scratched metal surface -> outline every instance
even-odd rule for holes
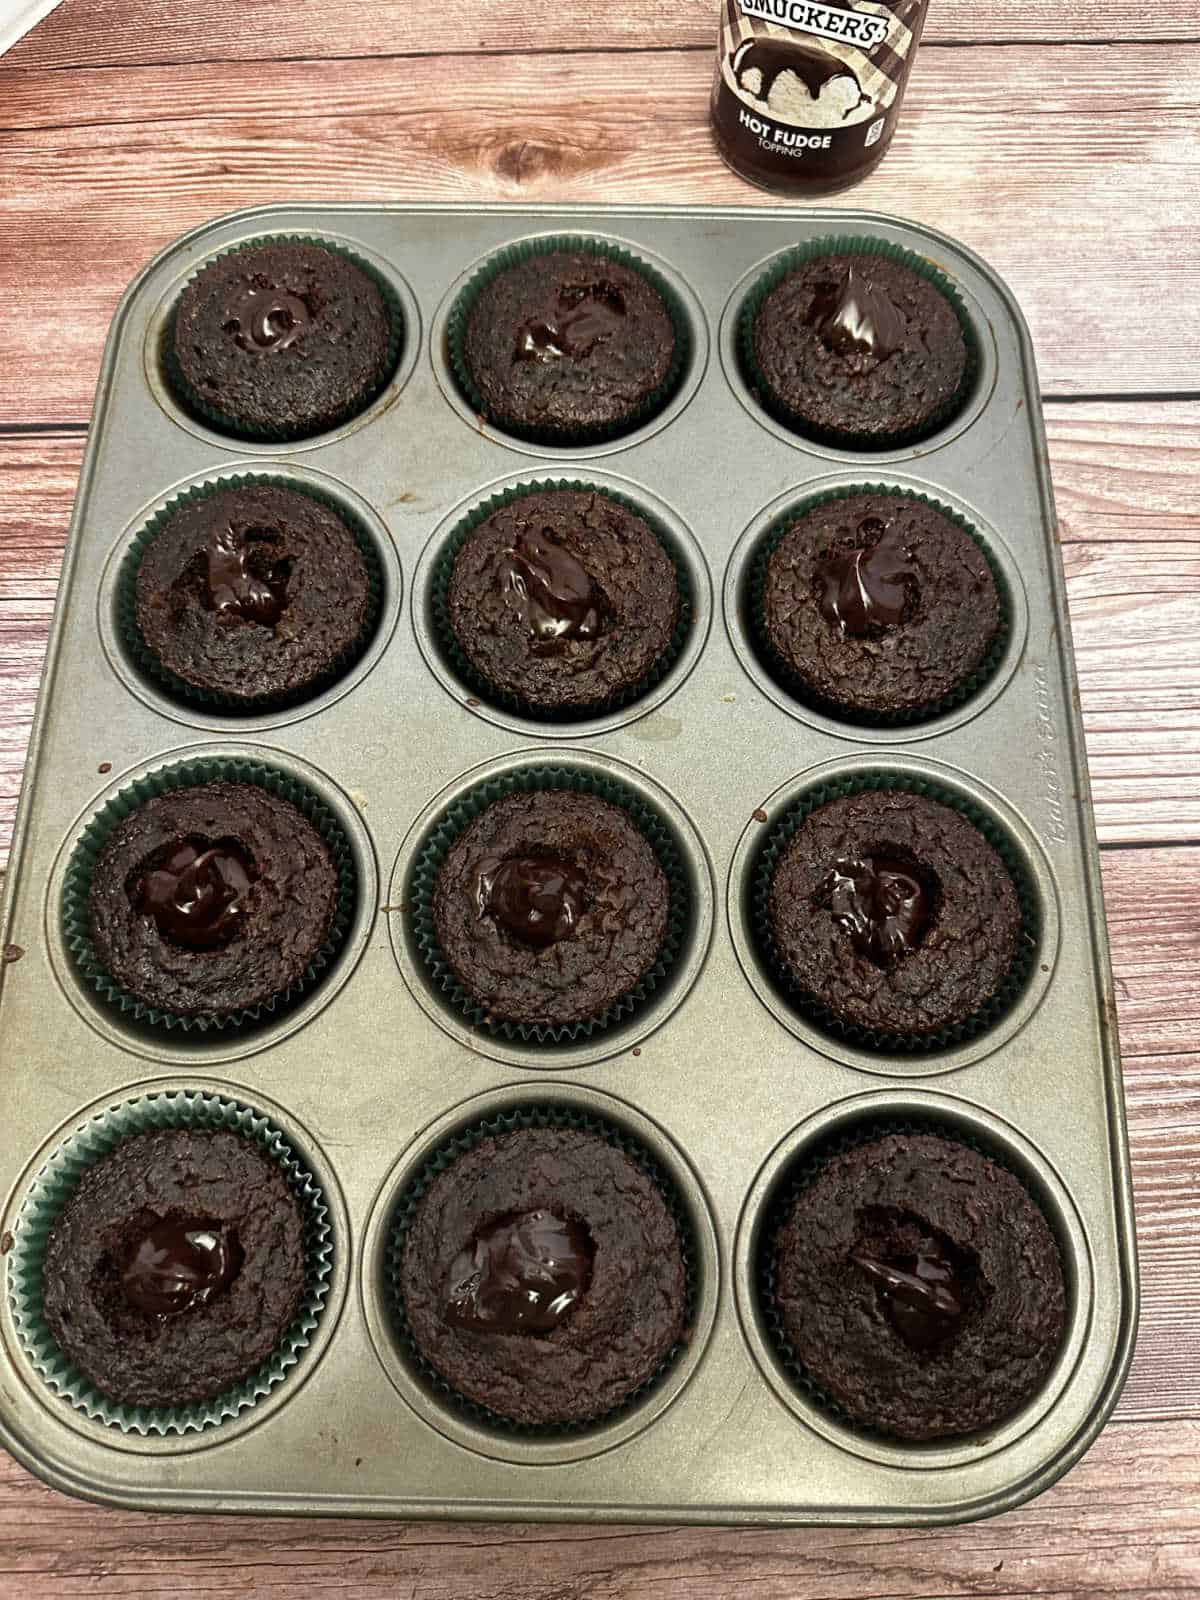
[[[1132,1350],[1137,1276],[1113,1002],[1053,511],[1031,348],[1017,306],[978,257],[929,230],[865,214],[690,208],[291,207],[238,214],[185,237],[151,264],[121,304],[110,337],[73,524],[16,837],[2,935],[28,952],[1,980],[0,1037],[10,1077],[0,1141],[1,1228],[11,1230],[40,1163],[86,1115],[148,1087],[214,1086],[274,1116],[311,1160],[332,1201],[338,1248],[329,1308],[301,1368],[248,1414],[197,1436],[146,1439],[105,1430],[53,1397],[21,1354],[6,1294],[0,1316],[11,1381],[0,1388],[0,1421],[8,1448],[58,1487],[131,1506],[404,1515],[716,1522],[947,1522],[1001,1510],[1046,1487],[1087,1447],[1114,1404]],[[701,1265],[696,1335],[668,1381],[629,1416],[571,1440],[517,1442],[464,1422],[408,1371],[389,1335],[380,1287],[382,1237],[394,1195],[430,1145],[487,1109],[549,1099],[593,1108],[635,1131],[671,1171],[693,1219]],[[915,1111],[964,1127],[1002,1149],[1037,1189],[1059,1233],[1073,1296],[1068,1340],[1044,1393],[990,1436],[922,1450],[869,1440],[835,1423],[792,1390],[769,1350],[753,1298],[751,1260],[760,1211],[784,1165],[809,1139],[863,1115]],[[100,1008],[76,980],[56,915],[65,859],[97,805],[138,774],[196,751],[250,753],[304,777],[340,814],[356,850],[363,893],[338,967],[293,1014],[250,1036],[201,1043],[137,1029]],[[977,1041],[936,1056],[895,1060],[842,1047],[792,1015],[760,972],[744,924],[744,871],[761,831],[814,776],[859,767],[920,773],[962,791],[1007,829],[1040,893],[1043,931],[1033,980],[1013,1011]],[[543,1050],[506,1045],[467,1030],[444,1007],[413,958],[403,904],[414,850],[446,800],[490,772],[548,759],[617,772],[665,816],[687,861],[696,912],[675,977],[630,1023],[582,1046]],[[219,719],[176,707],[136,676],[113,627],[113,576],[131,535],[179,488],[267,464],[353,503],[376,534],[388,574],[384,627],[359,669],[317,701],[274,717]],[[819,488],[868,482],[916,488],[963,512],[985,536],[1016,596],[1013,640],[994,681],[947,718],[902,733],[849,729],[795,706],[763,676],[746,644],[739,602],[747,550],[776,511]],[[437,654],[428,626],[429,557],[464,511],[501,485],[560,476],[614,486],[653,509],[675,535],[698,596],[692,642],[661,687],[626,713],[552,730],[478,706]],[[865,457],[804,444],[762,416],[744,389],[733,357],[732,322],[749,282],[778,249],[832,231],[884,237],[933,258],[961,290],[985,351],[977,393],[961,418],[921,447]],[[644,431],[597,450],[532,449],[481,425],[458,398],[442,352],[445,313],[466,271],[512,238],[566,231],[616,237],[655,262],[677,289],[692,321],[694,360],[676,400]],[[315,233],[350,242],[392,280],[406,308],[407,338],[397,378],[366,415],[332,434],[293,446],[247,447],[212,434],[177,411],[161,380],[156,353],[164,318],[188,275],[217,248],[267,231]]]

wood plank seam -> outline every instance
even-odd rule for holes
[[[625,45],[607,42],[580,46],[549,45],[514,48],[450,49],[337,53],[333,52],[271,55],[271,65],[290,65],[317,62],[330,65],[360,62],[384,63],[423,60],[435,55],[445,60],[556,57],[564,58],[594,55],[694,55],[715,52],[715,24],[712,44],[699,43]],[[1200,45],[1200,36],[1171,36],[1169,41],[1148,40],[1144,34],[1089,39],[1024,36],[924,40],[922,51],[975,49],[985,42],[988,48],[1074,48],[1150,47],[1168,42],[1172,45]],[[145,67],[167,68],[228,66],[245,62],[245,56],[213,56],[168,59],[151,57],[142,62],[132,58],[84,63],[29,63],[5,61],[0,71],[25,72],[97,72]]]

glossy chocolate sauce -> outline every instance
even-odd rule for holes
[[[591,1278],[594,1247],[586,1226],[543,1209],[499,1219],[478,1231],[453,1262],[448,1275],[443,1315],[447,1323],[475,1332],[507,1334],[547,1334],[559,1326],[585,1294]]]
[[[884,1314],[897,1332],[912,1348],[922,1352],[935,1348],[955,1332],[963,1316],[966,1290],[953,1263],[935,1250],[892,1260],[881,1260],[865,1255],[854,1255],[853,1262],[875,1282]]]
[[[161,1318],[183,1313],[209,1302],[234,1279],[242,1264],[242,1254],[234,1231],[210,1220],[168,1217],[156,1221],[133,1243],[120,1274],[121,1289],[129,1303],[146,1314]]]
[[[136,893],[137,910],[153,918],[160,934],[173,943],[194,950],[212,949],[229,943],[242,929],[253,875],[252,859],[236,842],[225,840],[213,845],[188,839],[176,844],[156,866],[144,872]]]
[[[539,653],[554,653],[562,649],[568,639],[593,640],[603,632],[606,621],[604,599],[578,559],[546,533],[530,530],[521,533],[515,546],[504,551],[499,573],[506,601],[529,636],[534,650]]]
[[[237,529],[230,523],[211,532],[206,545],[206,592],[210,607],[221,616],[273,627],[279,621],[286,603],[287,563],[271,561],[271,547],[277,536],[270,530]]]
[[[814,296],[807,319],[809,325],[815,327],[826,347],[843,355],[875,358],[876,362],[885,359],[903,344],[907,326],[905,317],[883,289],[873,282],[862,267],[849,265],[839,279],[822,286]]]
[[[829,192],[859,181],[883,158],[893,134],[908,74],[924,22],[927,0],[888,0],[861,6],[853,0],[722,0],[712,103],[713,128],[720,154],[737,173],[765,187],[801,196]]]
[[[818,607],[823,618],[843,636],[862,637],[902,622],[911,597],[916,595],[916,570],[899,532],[875,518],[866,518],[858,525],[857,536],[868,542],[859,548],[829,554],[817,564]]]
[[[308,307],[300,297],[283,290],[248,285],[233,297],[227,307],[223,330],[241,350],[259,355],[275,352],[294,347],[312,319]]]
[[[518,941],[536,948],[545,948],[571,935],[584,908],[587,880],[581,872],[569,864],[549,856],[528,856],[485,862],[478,876],[476,896],[480,916],[490,916]]]
[[[837,77],[848,77],[857,81],[843,62],[821,49],[790,41],[764,37],[745,41],[734,58],[734,72],[740,86],[748,87],[749,74],[757,72],[759,79],[757,87],[751,89],[757,99],[768,101],[779,78],[785,73],[792,73],[802,82],[813,101],[819,99],[822,89]]]
[[[527,361],[550,363],[565,357],[586,357],[598,342],[611,336],[623,323],[626,313],[624,296],[621,289],[607,280],[601,279],[587,284],[564,285],[539,313],[517,327],[513,360],[518,362]]]
[[[881,855],[839,860],[821,885],[818,899],[827,906],[838,925],[848,932],[855,950],[882,966],[890,965],[919,946],[933,911],[928,892],[907,863]]]

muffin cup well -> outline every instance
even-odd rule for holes
[[[658,1386],[685,1349],[696,1319],[699,1280],[696,1243],[683,1202],[667,1173],[644,1146],[628,1132],[600,1116],[559,1104],[535,1104],[515,1107],[469,1125],[433,1152],[399,1195],[392,1214],[383,1256],[384,1297],[392,1335],[406,1360],[440,1402],[466,1420],[511,1437],[544,1438],[574,1436],[612,1422],[629,1413]],[[567,1128],[601,1137],[636,1163],[657,1186],[676,1224],[684,1263],[687,1333],[666,1355],[655,1372],[617,1406],[585,1422],[565,1422],[539,1427],[515,1422],[460,1394],[424,1356],[417,1344],[406,1316],[402,1292],[401,1263],[405,1242],[420,1200],[435,1178],[484,1138],[526,1128]]]
[[[148,519],[134,536],[118,570],[115,588],[115,609],[118,634],[132,662],[143,676],[162,688],[176,701],[206,711],[250,715],[291,708],[319,695],[352,668],[364,655],[378,628],[383,606],[383,570],[375,542],[365,525],[346,504],[307,483],[276,474],[247,472],[212,479],[174,496]],[[249,486],[271,486],[302,494],[333,513],[352,535],[366,566],[368,585],[367,613],[357,638],[321,675],[299,690],[251,697],[238,697],[198,687],[175,675],[147,645],[136,615],[136,582],[144,554],[158,532],[184,506],[229,489]]]
[[[900,1116],[873,1116],[835,1129],[812,1146],[799,1152],[784,1172],[768,1202],[759,1228],[754,1259],[754,1284],[768,1344],[789,1380],[815,1407],[839,1425],[863,1437],[917,1450],[924,1448],[853,1418],[826,1392],[797,1357],[784,1328],[776,1300],[776,1262],[778,1237],[801,1193],[816,1179],[830,1160],[888,1135],[932,1135],[964,1146],[993,1161],[1016,1177],[1043,1215],[1057,1246],[1065,1281],[1069,1283],[1066,1252],[1053,1215],[1040,1200],[1024,1174],[1002,1148],[976,1138],[957,1123],[951,1124],[933,1116],[915,1114]],[[958,1435],[935,1441],[943,1445],[969,1441],[970,1436]]]
[[[1019,998],[1033,971],[1040,945],[1042,920],[1039,899],[1033,880],[1009,834],[990,815],[958,791],[922,777],[883,770],[867,770],[832,779],[802,792],[768,832],[751,865],[748,884],[750,925],[759,956],[776,985],[799,1014],[825,1032],[856,1047],[885,1054],[916,1056],[949,1049],[974,1039],[996,1023]],[[911,793],[953,808],[978,830],[999,855],[1016,891],[1020,916],[1016,948],[1004,981],[986,1004],[960,1022],[927,1036],[897,1034],[844,1022],[795,980],[778,950],[770,924],[769,899],[771,883],[782,852],[807,816],[825,803],[850,795],[882,790]]]
[[[371,391],[361,402],[315,430],[306,428],[252,429],[241,425],[195,391],[186,381],[175,355],[175,333],[179,304],[178,298],[165,322],[159,353],[162,368],[174,397],[196,418],[221,433],[252,442],[267,443],[290,443],[327,433],[343,425],[373,404],[395,373],[405,335],[404,317],[400,300],[388,279],[372,264],[348,247],[325,237],[295,233],[259,235],[219,251],[205,259],[188,278],[184,290],[194,282],[204,270],[226,257],[263,246],[297,244],[314,246],[340,256],[366,274],[382,294],[389,317],[389,343],[381,375]]]
[[[694,598],[687,568],[668,530],[641,504],[615,490],[580,480],[530,480],[492,495],[472,508],[451,531],[431,573],[430,607],[434,638],[455,674],[485,703],[546,723],[567,723],[585,720],[623,709],[655,688],[676,663],[686,641],[694,617]],[[597,703],[561,711],[532,708],[518,696],[497,688],[475,668],[460,648],[449,619],[448,593],[455,560],[472,533],[495,512],[529,495],[554,491],[576,491],[598,494],[645,520],[670,560],[676,576],[679,599],[678,617],[668,645],[649,673],[632,686]]]
[[[777,516],[754,549],[746,582],[745,599],[747,630],[764,668],[789,695],[823,715],[856,726],[883,728],[909,727],[945,715],[971,699],[993,676],[1003,660],[1011,639],[1014,609],[1010,583],[982,535],[961,514],[941,502],[917,491],[881,482],[839,487],[798,501]],[[769,559],[792,526],[804,515],[827,503],[853,498],[865,494],[899,496],[925,505],[953,523],[973,540],[985,559],[996,587],[1000,614],[998,628],[989,651],[973,672],[949,693],[938,700],[904,710],[871,712],[847,708],[819,696],[775,650],[765,625],[763,602]]]
[[[928,259],[881,239],[853,235],[828,236],[792,247],[777,257],[751,287],[738,313],[737,350],[743,373],[759,405],[789,430],[821,444],[840,449],[868,452],[895,450],[931,437],[949,422],[967,403],[978,377],[981,361],[980,342],[966,306],[952,281]],[[755,319],[767,295],[787,276],[808,261],[827,255],[879,257],[908,268],[933,285],[951,305],[963,335],[967,357],[959,387],[922,426],[888,435],[865,436],[855,432],[821,428],[795,413],[774,395],[754,359],[752,332]]]
[[[67,865],[60,907],[64,941],[82,985],[128,1019],[162,1030],[202,1033],[210,1031],[236,1032],[282,1014],[311,990],[337,957],[351,923],[358,893],[358,876],[349,840],[330,807],[301,781],[262,762],[243,757],[198,757],[168,766],[135,779],[102,806],[84,828]],[[330,853],[339,879],[334,914],[324,942],[304,974],[286,990],[259,1005],[211,1015],[185,1017],[153,1006],[124,990],[107,972],[93,944],[90,930],[89,895],[96,862],[115,827],[145,802],[160,794],[217,781],[253,784],[292,803],[317,829]]]
[[[593,1036],[631,1016],[668,977],[680,953],[693,905],[683,858],[668,827],[656,811],[632,789],[611,776],[579,768],[535,765],[487,779],[453,801],[432,827],[414,862],[407,898],[411,930],[429,980],[447,1003],[471,1025],[505,1040],[544,1046],[572,1044]],[[459,981],[440,950],[433,917],[432,902],[438,871],[457,838],[483,810],[509,794],[565,789],[607,800],[621,807],[647,839],[667,879],[669,894],[668,922],[655,963],[634,988],[600,1014],[581,1022],[550,1026],[516,1023],[492,1018]]]
[[[598,444],[631,433],[644,424],[671,399],[681,382],[692,355],[692,334],[682,303],[667,280],[643,258],[612,241],[585,235],[556,235],[509,244],[496,251],[472,274],[452,306],[446,326],[446,353],[458,387],[474,411],[490,421],[483,398],[472,379],[464,352],[467,322],[481,291],[503,271],[530,258],[560,251],[585,252],[616,262],[644,277],[660,296],[670,318],[675,338],[673,357],[666,378],[645,400],[635,414],[621,422],[601,427],[553,430],[493,424],[513,436],[538,445],[576,446],[591,443]]]
[[[329,1207],[315,1178],[278,1128],[251,1108],[223,1096],[196,1090],[147,1094],[101,1112],[71,1134],[39,1171],[15,1224],[8,1274],[10,1308],[22,1349],[46,1386],[89,1418],[129,1434],[168,1436],[202,1431],[240,1414],[271,1392],[300,1361],[313,1336],[328,1300],[335,1245]],[[299,1310],[276,1350],[258,1369],[240,1383],[207,1400],[171,1408],[125,1405],[107,1397],[73,1366],[56,1343],[44,1319],[42,1273],[50,1230],[86,1172],[131,1135],[163,1129],[232,1130],[257,1144],[283,1170],[304,1216],[306,1288]]]

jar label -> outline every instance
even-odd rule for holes
[[[738,9],[744,16],[767,23],[776,23],[820,38],[849,41],[866,50],[872,50],[886,38],[889,25],[888,16],[858,12],[842,7],[823,5],[810,0],[738,0]]]
[[[866,152],[890,135],[928,0],[722,0],[714,106],[719,132],[731,154],[745,152],[744,163],[765,177],[771,165],[817,164],[829,175],[862,162]]]
[[[730,89],[751,110],[788,126],[835,131],[874,120],[887,112],[899,93],[915,35],[910,25],[922,7],[922,0],[900,0],[892,5],[869,0],[861,10],[850,4],[832,5],[810,0],[726,0],[723,28],[723,74]]]

